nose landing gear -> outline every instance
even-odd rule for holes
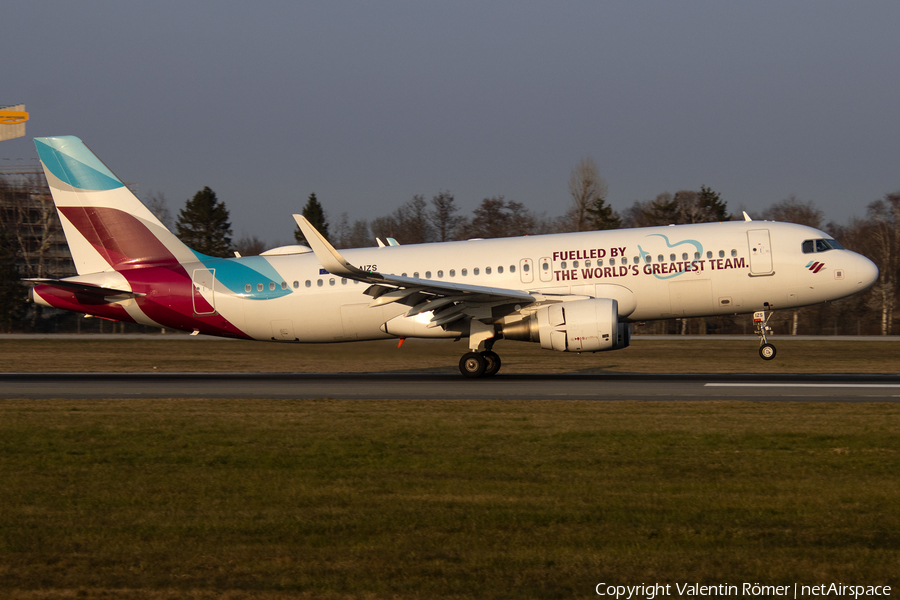
[[[773,331],[767,324],[773,313],[770,311],[759,311],[754,313],[754,324],[756,329],[756,333],[759,337],[760,341],[759,354],[763,360],[771,360],[775,358],[776,354],[776,347],[768,342],[767,337],[767,332]]]

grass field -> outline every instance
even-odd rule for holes
[[[186,400],[0,400],[0,598],[231,598],[588,598],[598,583],[630,585],[659,582],[900,585],[900,405],[887,403],[601,402]],[[0,363],[6,371],[152,370],[181,371],[455,371],[461,344],[429,343],[299,346],[199,340],[158,341],[0,340]],[[895,372],[898,356],[893,343],[779,341],[779,358],[767,364],[755,355],[756,342],[639,340],[629,350],[572,357],[511,343],[500,349],[508,371],[751,372]]]
[[[898,583],[900,558],[900,405],[856,404],[500,402],[206,401],[200,400],[112,401],[0,401],[0,475],[4,484],[0,512],[0,585],[10,597],[117,597],[169,598],[182,596],[252,598],[575,598],[592,596],[596,583],[685,582],[821,582]]]
[[[458,372],[458,360],[467,350],[465,343],[446,340],[409,340],[398,350],[396,341],[361,342],[346,344],[282,344],[227,340],[195,339],[179,336],[120,339],[110,336],[103,339],[0,339],[0,372],[96,371],[101,372],[335,372]],[[537,344],[501,341],[494,347],[503,359],[502,373],[606,372],[695,373],[897,373],[900,365],[900,343],[890,342],[773,339],[779,351],[774,361],[762,361],[757,354],[758,343],[754,337],[743,340],[683,340],[638,338],[627,348],[618,351],[580,355],[542,350]]]

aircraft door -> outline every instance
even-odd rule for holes
[[[547,282],[552,280],[552,263],[550,257],[545,257],[540,259],[540,264],[539,268],[540,276],[541,281]]]
[[[193,307],[195,315],[202,316],[212,315],[216,313],[214,293],[215,269],[197,269],[193,271],[192,282],[192,297]]]
[[[769,230],[765,229],[757,229],[747,231],[750,254],[750,275],[755,276],[770,275],[774,273]]]
[[[532,283],[534,278],[532,260],[528,258],[522,258],[519,263],[520,278],[521,282],[526,283]]]

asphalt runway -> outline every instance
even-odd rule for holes
[[[583,400],[606,401],[618,400],[659,401],[720,400],[855,402],[900,402],[900,375],[841,375],[625,374],[584,375],[580,374],[499,374],[495,377],[471,380],[456,374],[378,374],[158,373],[148,374],[114,373],[48,373],[10,374],[0,374],[0,398],[48,399],[167,398],[263,398],[298,399],[325,398],[366,400],[385,399],[482,400]]]

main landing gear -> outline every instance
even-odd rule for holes
[[[498,354],[492,351],[492,347],[495,340],[493,325],[483,323],[474,319],[470,323],[469,352],[462,356],[459,363],[459,368],[462,375],[468,378],[488,377],[496,374],[501,366],[501,360]]]
[[[764,360],[771,360],[775,358],[776,354],[776,347],[768,342],[767,337],[767,332],[773,331],[767,324],[773,313],[770,311],[760,311],[754,313],[754,324],[760,340],[759,355]]]
[[[501,364],[500,356],[492,351],[485,351],[483,352],[470,352],[464,355],[460,360],[459,367],[462,374],[467,377],[472,378],[495,375],[499,371]]]

